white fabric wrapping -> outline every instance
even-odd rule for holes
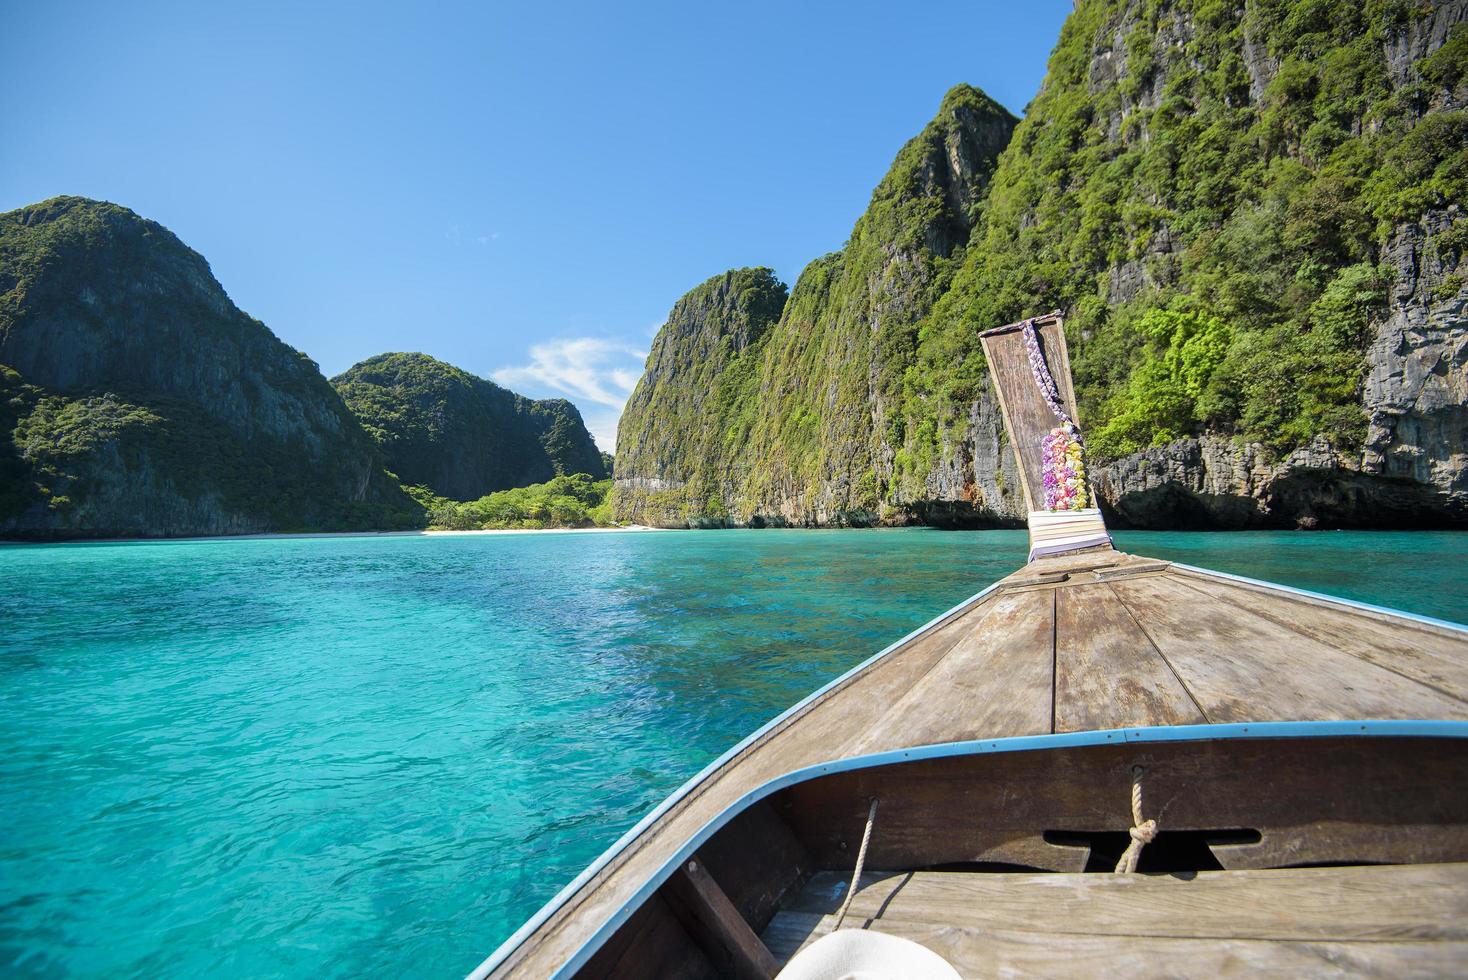
[[[1029,561],[1033,561],[1037,558],[1100,545],[1110,544],[1111,540],[1098,508],[1069,511],[1029,511],[1028,518],[1030,545]]]

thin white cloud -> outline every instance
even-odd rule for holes
[[[622,409],[613,410],[607,409],[594,409],[583,413],[583,419],[591,436],[599,449],[611,453],[615,453],[618,426]]]
[[[515,389],[529,388],[564,395],[578,402],[589,430],[600,447],[609,451],[614,450],[617,424],[626,401],[641,375],[646,350],[602,337],[559,338],[530,348],[530,364],[500,368],[491,374],[495,381]]]
[[[491,231],[487,233],[466,233],[460,224],[455,223],[449,226],[444,233],[445,239],[454,244],[466,244],[471,240],[481,246],[486,246],[500,238],[500,231]]]

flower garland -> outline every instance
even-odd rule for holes
[[[1081,445],[1072,426],[1054,428],[1042,441],[1042,457],[1045,503],[1046,509],[1052,511],[1082,510],[1090,506]]]
[[[1046,511],[1080,510],[1090,506],[1083,452],[1078,428],[1066,411],[1040,349],[1037,332],[1032,319],[1022,322],[1021,330],[1032,374],[1042,396],[1061,424],[1051,430],[1042,440],[1042,467]]]

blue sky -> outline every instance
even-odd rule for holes
[[[1038,88],[1070,0],[1024,3],[495,3],[83,3],[0,0],[0,91],[6,92],[6,145],[0,153],[0,211],[64,193],[108,199],[163,223],[205,256],[235,302],[333,374],[376,352],[418,349],[534,396],[564,395],[578,404],[605,449],[655,329],[683,291],[731,267],[768,264],[790,283],[809,259],[840,247],[897,150],[933,116],[944,92],[959,81],[978,85],[1019,115]]]

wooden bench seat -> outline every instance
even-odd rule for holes
[[[964,976],[1217,976],[1257,974],[1304,976],[1374,975],[1400,977],[1461,975],[1468,967],[1468,863],[1211,872],[1188,875],[1143,875],[923,872],[865,875],[846,921],[847,928],[872,928],[919,942],[946,957]],[[794,901],[771,921],[762,937],[779,963],[832,930],[845,886],[843,875],[825,871],[814,876]]]

